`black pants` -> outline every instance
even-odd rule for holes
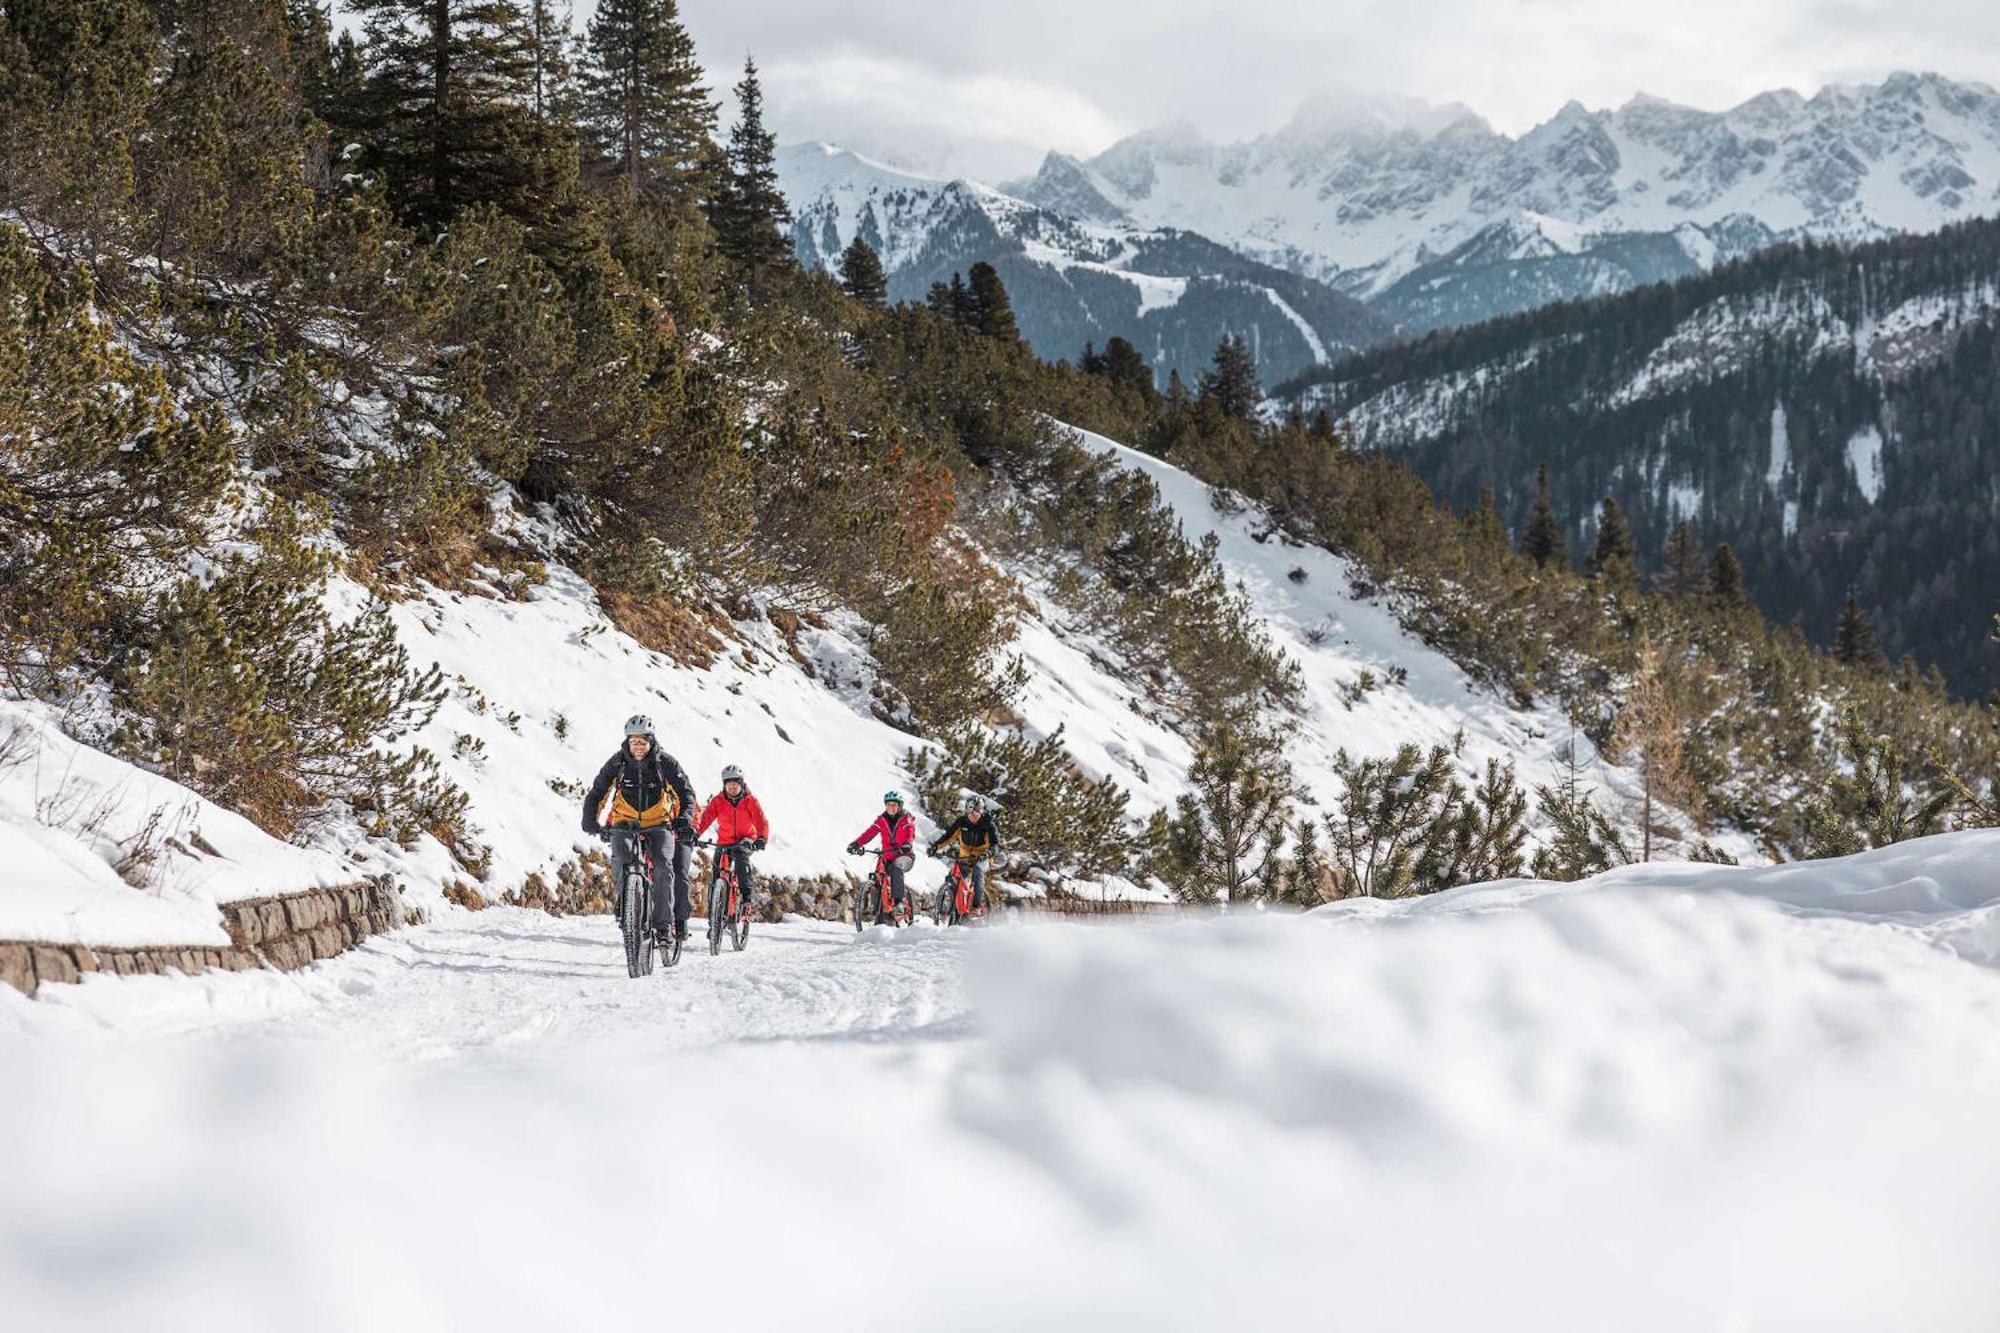
[[[641,839],[654,867],[653,921],[656,928],[663,931],[673,925],[685,923],[691,913],[688,870],[692,849],[684,845],[676,846],[669,829],[662,827],[635,833],[625,830],[614,830],[611,837],[613,876],[617,894],[622,894],[628,866],[635,855],[637,841]],[[620,910],[614,897],[614,915]]]
[[[750,849],[746,844],[739,843],[719,851],[719,857],[727,857],[732,862],[741,900],[746,907],[752,901],[753,883],[750,861]],[[721,867],[719,859],[715,870],[719,873]]]

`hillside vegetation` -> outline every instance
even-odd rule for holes
[[[1780,853],[1883,840],[1977,815],[1995,770],[1993,722],[1921,677],[1832,662],[1757,616],[1721,558],[1673,590],[1644,590],[1630,552],[1608,551],[1589,578],[1513,552],[1491,506],[1457,516],[1394,461],[1348,451],[1326,423],[1252,424],[1259,394],[1246,347],[1226,342],[1201,385],[1158,393],[1128,348],[1079,368],[1041,363],[1023,343],[997,273],[891,308],[874,285],[802,271],[791,256],[754,65],[746,67],[726,136],[671,6],[606,0],[579,41],[540,4],[364,0],[361,30],[338,37],[314,3],[12,2],[0,9],[0,671],[8,692],[62,710],[70,731],[303,842],[339,827],[397,844],[433,836],[476,878],[489,858],[465,795],[470,760],[414,747],[451,683],[412,661],[392,609],[425,589],[521,598],[557,564],[584,575],[618,624],[644,645],[697,665],[729,651],[741,619],[852,618],[876,667],[868,708],[930,742],[910,763],[936,802],[967,786],[995,791],[1041,866],[1154,879],[1192,898],[1418,892],[1524,870],[1530,818],[1545,830],[1538,870],[1567,878],[1674,845],[1717,854],[1687,828],[1726,823]],[[1269,509],[1270,534],[1348,554],[1409,626],[1520,702],[1553,698],[1602,749],[1644,773],[1644,813],[1609,817],[1575,781],[1538,792],[1538,816],[1508,766],[1461,774],[1451,749],[1341,758],[1339,810],[1303,808],[1280,741],[1302,698],[1297,668],[1144,476],[1079,443],[1062,420],[1131,441]],[[1105,644],[1195,754],[1183,798],[1139,828],[1115,784],[1020,724],[1014,635],[1028,581]],[[1882,800],[1918,803],[1920,819],[1884,821]]]

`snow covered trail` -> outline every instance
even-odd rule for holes
[[[1413,902],[1350,904],[1308,916],[896,933],[798,921],[759,929],[744,955],[692,953],[673,971],[627,980],[609,919],[455,912],[299,974],[104,979],[0,1002],[0,1308],[23,1327],[628,1329],[695,1319],[730,1328],[898,1329],[1324,1327],[1406,1329],[1984,1331],[2000,1325],[2000,1151],[1989,1126],[2000,1085],[2000,833],[1948,835],[1837,862],[1766,869],[1637,866],[1584,885],[1483,885]]]

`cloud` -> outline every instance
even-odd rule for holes
[[[766,93],[782,138],[834,138],[875,156],[995,177],[1030,169],[1049,146],[1085,152],[1104,147],[1126,129],[1186,119],[1219,140],[1246,137],[1278,127],[1301,102],[1328,94],[1394,94],[1465,103],[1507,132],[1525,131],[1574,97],[1591,106],[1616,105],[1641,91],[1703,107],[1722,108],[1777,86],[1809,93],[1828,82],[1873,79],[1900,67],[2000,83],[2000,4],[1985,0],[1452,0],[839,0],[682,0],[682,11],[721,90],[733,83],[744,52],[753,50],[766,72]]]
[[[941,174],[956,173],[996,178],[1032,164],[1049,148],[1090,153],[1113,141],[1126,130],[1085,96],[1064,87],[993,72],[957,73],[879,54],[847,51],[779,57],[761,69],[771,124],[782,140],[821,138],[862,149],[906,167]]]

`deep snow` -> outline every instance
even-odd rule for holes
[[[1987,1330],[2000,1320],[2000,1159],[1988,1123],[1999,1090],[2000,833],[1947,835],[1838,862],[1734,871],[1710,866],[1634,868],[1581,886],[1490,885],[1411,902],[1148,926],[886,932],[795,921],[754,934],[750,950],[627,981],[608,922],[510,911],[452,915],[301,973],[94,979],[32,1001],[0,995],[0,1307],[30,1327],[269,1328],[649,1327],[693,1319],[746,1328],[1276,1327],[1560,1329]]]

